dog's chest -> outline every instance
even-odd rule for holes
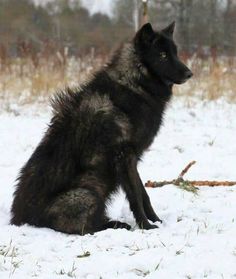
[[[133,123],[133,127],[132,140],[134,142],[136,149],[139,153],[142,153],[150,146],[154,139],[161,125],[162,120],[163,108],[159,108],[159,110],[154,111],[154,109],[147,106],[140,109],[139,114],[137,118]]]

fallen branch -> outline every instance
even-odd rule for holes
[[[172,184],[181,188],[182,189],[196,193],[197,193],[198,188],[196,187],[201,186],[207,186],[211,187],[220,186],[232,186],[236,185],[236,181],[215,181],[203,180],[205,181],[197,180],[184,180],[183,176],[187,173],[190,168],[196,163],[196,161],[192,161],[182,170],[177,179],[175,179],[167,181],[156,182],[156,181],[153,182],[149,180],[145,183],[145,187],[152,187],[150,188],[162,187],[166,185]]]
[[[197,161],[192,161],[183,169],[178,177],[179,178],[183,178],[183,177],[187,172],[196,162]]]

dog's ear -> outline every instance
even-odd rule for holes
[[[143,45],[147,45],[151,43],[155,35],[155,34],[150,23],[145,23],[136,34],[135,39],[135,41],[142,44]]]
[[[175,27],[175,21],[172,22],[172,23],[162,30],[162,32],[171,37],[173,37],[173,35]]]

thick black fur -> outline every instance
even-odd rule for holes
[[[62,232],[80,234],[91,233],[111,227],[120,228],[131,228],[127,224],[108,220],[105,215],[105,209],[106,203],[112,193],[121,185],[127,196],[131,209],[140,228],[147,229],[158,227],[149,223],[148,219],[154,222],[161,221],[155,213],[153,209],[137,170],[137,164],[143,153],[150,145],[161,125],[163,112],[172,94],[172,87],[174,83],[182,83],[192,76],[191,71],[178,59],[176,47],[172,37],[174,28],[174,24],[159,32],[154,32],[150,24],[146,24],[137,33],[131,42],[121,47],[113,57],[108,65],[102,69],[86,84],[77,90],[69,90],[58,95],[53,101],[54,116],[44,137],[20,173],[12,207],[12,224],[19,225],[26,223],[41,227],[48,227]]]

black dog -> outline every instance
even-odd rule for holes
[[[12,208],[12,224],[19,225],[26,223],[42,227],[48,227],[62,232],[79,234],[92,233],[109,227],[124,228],[130,229],[129,225],[117,221],[109,221],[105,215],[106,203],[112,193],[121,185],[127,196],[131,209],[140,228],[149,229],[158,227],[149,223],[148,219],[154,222],[161,221],[155,213],[138,173],[137,164],[144,151],[150,146],[161,124],[164,109],[171,96],[173,84],[180,84],[189,79],[192,75],[191,71],[178,59],[176,46],[172,38],[174,27],[174,23],[159,32],[154,32],[149,22],[139,30],[131,42],[121,47],[113,57],[108,65],[101,70],[87,83],[77,90],[72,90],[59,94],[53,101],[54,114],[47,132],[27,163],[22,169],[20,174]]]

